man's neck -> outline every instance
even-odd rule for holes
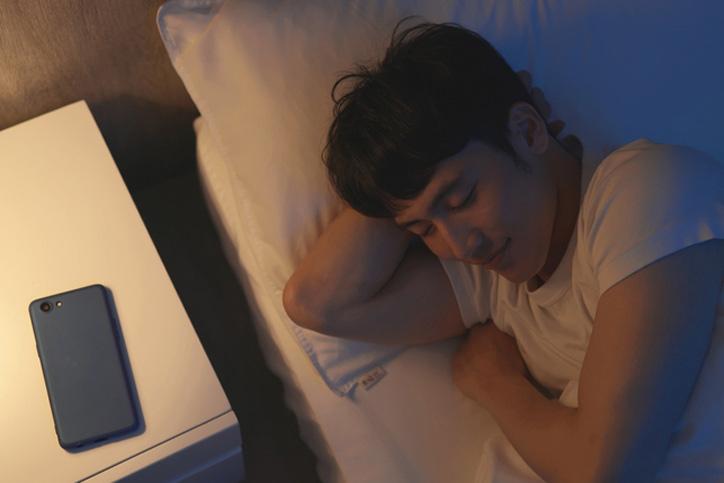
[[[559,146],[554,140],[549,156],[557,186],[556,192],[557,196],[557,210],[552,231],[549,253],[543,267],[537,275],[538,280],[529,281],[529,288],[532,284],[536,288],[548,280],[556,270],[566,252],[576,226],[580,204],[582,167],[581,162]]]

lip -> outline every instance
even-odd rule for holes
[[[510,243],[510,239],[508,238],[505,243],[503,247],[499,250],[491,260],[483,264],[484,268],[489,269],[495,269],[502,259]]]

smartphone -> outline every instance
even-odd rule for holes
[[[60,446],[68,450],[77,450],[84,446],[96,446],[109,438],[134,431],[138,426],[139,422],[128,375],[121,352],[120,328],[114,315],[111,293],[103,286],[96,284],[41,298],[30,303],[29,310],[36,341],[37,350],[44,375],[45,383]]]

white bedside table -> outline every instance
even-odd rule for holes
[[[0,132],[0,479],[4,481],[173,481],[183,480],[239,482],[244,476],[240,434],[236,418],[88,108],[83,100]],[[67,452],[58,443],[28,310],[29,303],[36,298],[97,283],[111,289],[140,410],[143,431],[119,441],[76,453]]]

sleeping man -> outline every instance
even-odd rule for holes
[[[724,318],[724,170],[719,162],[696,150],[639,139],[612,152],[591,172],[555,138],[525,84],[483,38],[455,24],[420,24],[395,33],[383,60],[375,67],[363,67],[339,80],[356,82],[337,102],[324,156],[331,182],[346,205],[308,253],[285,287],[283,303],[292,320],[304,327],[330,335],[387,344],[419,344],[467,334],[453,361],[452,378],[463,393],[488,409],[525,462],[545,481],[648,481],[663,466],[706,366],[721,350],[710,342]],[[724,407],[724,391],[714,390],[717,405]]]

